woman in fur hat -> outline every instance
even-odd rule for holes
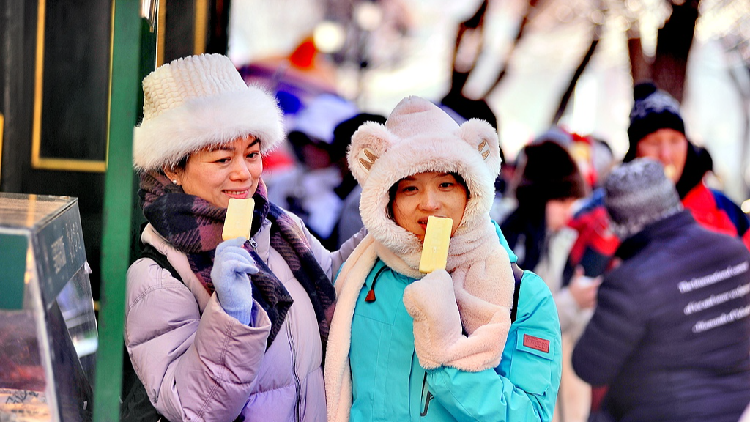
[[[140,238],[151,256],[134,261],[128,272],[125,342],[133,366],[155,408],[168,420],[319,421],[325,419],[325,401],[321,363],[335,294],[330,280],[347,254],[327,252],[296,217],[269,202],[261,175],[263,155],[279,144],[284,137],[281,113],[273,97],[257,87],[247,86],[227,56],[212,54],[183,58],[158,68],[144,79],[144,120],[134,131],[134,164],[140,175],[140,196],[147,223]],[[230,197],[255,199],[250,239],[222,240],[222,230]],[[341,250],[353,250],[353,244]]]
[[[331,327],[325,365],[325,378],[329,421],[411,420],[440,421],[468,420],[508,421],[551,420],[560,378],[560,331],[556,308],[548,288],[538,276],[526,270],[516,285],[511,263],[516,261],[498,227],[488,216],[494,196],[494,181],[500,170],[499,144],[496,131],[487,123],[475,118],[459,126],[444,112],[423,98],[409,97],[400,102],[383,125],[372,122],[364,124],[355,132],[348,156],[350,168],[363,189],[359,210],[368,234],[345,263],[335,282],[337,304]],[[418,270],[428,216],[452,217],[453,222],[447,267],[424,275]]]

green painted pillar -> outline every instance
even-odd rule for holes
[[[102,267],[100,309],[98,322],[99,340],[94,388],[94,422],[118,421],[122,374],[123,342],[126,274],[130,261],[131,226],[134,197],[132,153],[133,129],[136,123],[140,90],[140,51],[141,21],[140,12],[141,0],[116,0],[112,2],[114,10],[112,34],[110,97],[107,166],[105,177],[102,253]]]

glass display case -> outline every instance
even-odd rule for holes
[[[0,193],[0,284],[3,288],[0,297],[0,421],[91,421],[92,378],[97,346],[97,330],[77,199],[69,197]]]

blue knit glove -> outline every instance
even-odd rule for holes
[[[245,325],[254,325],[254,303],[252,293],[252,285],[248,274],[255,274],[259,271],[248,251],[242,247],[246,239],[242,238],[235,238],[223,242],[217,247],[211,276],[219,302],[227,314],[235,318]]]

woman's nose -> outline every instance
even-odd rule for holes
[[[242,180],[249,178],[251,175],[250,170],[247,163],[242,159],[234,160],[232,170],[231,177]]]
[[[421,206],[423,210],[433,211],[439,209],[440,205],[440,201],[438,196],[436,192],[428,191],[424,193],[421,202]]]
[[[660,146],[659,151],[659,158],[665,165],[669,163],[670,160],[672,155],[673,148],[670,144],[665,143]]]

